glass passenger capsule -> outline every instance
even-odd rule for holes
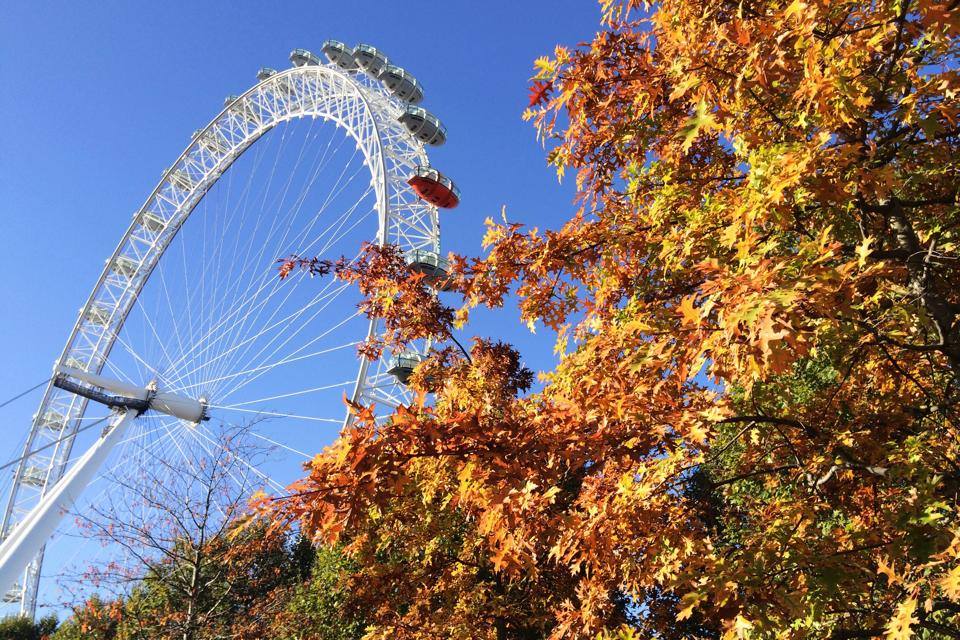
[[[73,356],[71,356],[66,359],[65,364],[67,367],[80,370],[86,370],[86,363],[78,358]]]
[[[17,584],[4,594],[2,598],[2,602],[6,604],[17,603],[21,602],[22,594],[22,588]]]
[[[406,385],[416,366],[426,360],[426,355],[412,351],[402,352],[391,359],[387,373],[393,376],[402,384]]]
[[[169,173],[169,180],[172,185],[178,189],[185,192],[191,191],[195,187],[195,183],[191,177],[182,169],[178,168]]]
[[[260,122],[260,116],[253,107],[246,101],[236,102],[241,98],[236,95],[228,95],[224,102],[224,107],[229,108],[229,112],[240,117],[248,123],[254,126],[259,126]]]
[[[387,56],[373,46],[361,43],[356,46],[353,53],[355,61],[360,68],[373,77],[376,78],[389,62]]]
[[[268,79],[277,73],[275,69],[267,67],[262,67],[264,68],[259,69],[256,75],[257,80],[262,82]]]
[[[298,67],[310,65],[311,66],[315,66],[320,64],[320,59],[313,53],[305,49],[298,49],[293,50],[290,55],[290,61],[294,66]]]
[[[193,139],[197,140],[200,147],[212,155],[225,155],[230,149],[230,145],[214,130],[212,129],[204,134],[202,130],[195,131],[193,135]]]
[[[395,65],[387,64],[383,69],[378,76],[379,79],[392,95],[411,104],[418,104],[422,101],[424,94],[422,87],[415,77],[404,69]]]
[[[408,105],[398,119],[404,124],[410,133],[423,143],[438,146],[444,144],[446,140],[446,129],[439,119],[424,108],[414,105]]]
[[[357,62],[354,56],[354,49],[346,44],[336,40],[326,40],[323,44],[321,49],[327,59],[341,68],[348,71],[352,71],[358,68]]]
[[[435,252],[423,249],[408,251],[405,256],[406,263],[412,272],[425,274],[424,282],[442,291],[448,291],[452,289],[453,282],[449,277],[449,262],[444,258]]]
[[[448,208],[454,208],[460,203],[460,191],[452,181],[435,169],[429,166],[417,166],[415,173],[407,180],[418,196],[437,207]]]

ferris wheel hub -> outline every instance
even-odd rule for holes
[[[65,366],[60,366],[54,381],[54,385],[110,407],[133,410],[140,414],[150,409],[194,424],[210,418],[207,414],[208,402],[204,396],[196,399],[175,393],[159,391],[155,380],[143,387],[117,380],[101,375]],[[74,378],[89,386],[74,383],[68,378]],[[110,396],[99,390],[120,394],[119,396]]]

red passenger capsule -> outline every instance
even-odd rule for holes
[[[460,202],[460,191],[451,180],[431,167],[427,166],[418,166],[416,172],[407,180],[418,196],[437,207],[454,209]]]

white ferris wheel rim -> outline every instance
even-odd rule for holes
[[[378,218],[376,244],[397,243],[403,251],[425,249],[439,253],[440,237],[437,209],[420,199],[407,185],[407,177],[418,166],[428,165],[424,145],[397,120],[406,104],[364,77],[361,70],[344,70],[332,64],[298,66],[272,75],[229,101],[204,129],[200,129],[135,214],[79,314],[55,368],[80,363],[90,372],[101,373],[135,302],[157,264],[197,205],[240,156],[276,125],[304,117],[321,118],[332,122],[356,142],[370,171]],[[42,456],[25,456],[17,465],[0,529],[4,538],[30,512],[31,507],[66,473],[76,435],[81,426],[88,402],[85,398],[59,390],[50,383],[46,389],[23,448],[25,455],[48,443],[59,441]],[[380,391],[387,376],[381,361],[372,373],[368,361],[361,358],[350,398],[394,405],[396,397]],[[19,602],[21,614],[34,616],[43,560],[43,548],[25,570],[18,593],[0,594],[7,603]],[[35,459],[46,461],[42,483],[28,482],[25,473]],[[118,265],[129,265],[131,253],[137,267],[126,275],[118,277]],[[60,429],[52,431],[49,424],[50,412],[62,417]],[[366,336],[357,336],[358,340],[377,334],[378,324],[370,320]],[[102,318],[104,308],[111,313]]]

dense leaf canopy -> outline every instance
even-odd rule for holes
[[[602,27],[591,43],[537,60],[529,112],[559,173],[575,171],[581,206],[560,229],[545,231],[490,221],[482,258],[453,257],[461,308],[429,307],[419,277],[404,275],[394,251],[373,249],[351,274],[367,294],[366,312],[387,322],[393,347],[423,336],[448,339],[477,305],[500,306],[514,290],[525,322],[557,329],[560,362],[538,393],[523,395],[531,380],[511,347],[479,338],[468,352],[444,349],[418,368],[411,381],[421,400],[379,423],[365,406],[354,424],[311,464],[310,473],[275,513],[301,522],[320,539],[345,543],[363,577],[356,598],[373,603],[370,637],[587,638],[603,632],[633,637],[960,637],[960,531],[957,518],[960,454],[956,416],[960,366],[958,46],[958,3],[925,0],[720,2],[605,0]]]

